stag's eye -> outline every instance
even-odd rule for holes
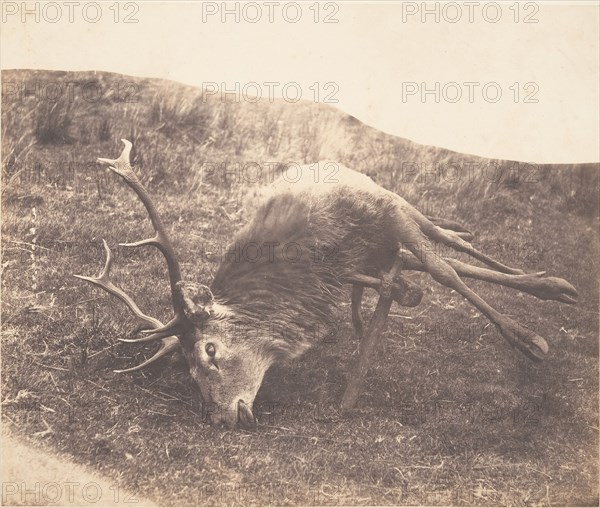
[[[217,363],[215,358],[216,354],[216,348],[215,344],[211,343],[207,343],[205,346],[205,351],[207,354],[209,358],[209,362],[213,365],[216,370],[219,370],[219,367]]]
[[[207,343],[205,347],[205,350],[208,356],[212,358],[216,355],[216,349],[214,344],[212,343]]]

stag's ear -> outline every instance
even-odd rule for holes
[[[213,297],[212,293],[208,287],[204,285],[192,282],[179,281],[177,286],[182,304],[184,313],[187,319],[195,325],[200,326],[210,317],[213,304]]]

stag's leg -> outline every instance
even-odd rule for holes
[[[422,290],[419,286],[407,279],[397,274],[390,284],[390,290],[392,299],[396,301],[399,305],[407,307],[414,307],[420,304],[423,294]],[[382,288],[382,280],[362,273],[355,272],[348,274],[342,279],[344,283],[348,283],[357,286],[368,287],[380,292]],[[423,265],[416,260],[412,254],[406,253],[410,256],[409,261],[415,268],[406,268],[409,270],[417,270],[424,271]],[[402,262],[405,262],[407,255],[401,257]]]
[[[352,305],[352,321],[356,337],[361,338],[363,335],[364,330],[363,321],[361,313],[361,306],[364,287],[357,284],[353,284],[352,289],[351,303]]]
[[[536,360],[541,360],[548,351],[548,346],[543,338],[495,310],[464,283],[453,268],[440,257],[436,255],[430,241],[416,224],[406,217],[401,217],[399,223],[401,244],[405,246],[423,263],[425,270],[439,283],[456,291],[464,297],[497,326],[503,337],[510,343],[522,351],[530,358]]]
[[[358,398],[363,381],[369,367],[369,361],[372,353],[376,348],[379,342],[393,299],[391,293],[391,288],[392,282],[397,273],[401,270],[402,264],[401,258],[397,257],[392,268],[389,273],[383,276],[379,299],[375,310],[369,323],[366,335],[362,340],[360,344],[360,351],[357,369],[353,372],[343,396],[341,406],[343,410],[348,410],[353,408]],[[356,292],[353,289],[353,298]]]
[[[444,258],[444,261],[454,269],[459,277],[466,277],[487,282],[498,284],[525,292],[544,300],[554,300],[572,304],[577,302],[577,290],[565,280],[557,277],[543,277],[546,272],[540,272],[522,275],[507,274],[480,267],[470,265],[451,258]],[[404,265],[407,270],[425,271],[425,265],[409,252],[401,249],[398,254],[403,258]]]
[[[457,232],[439,227],[401,198],[398,196],[401,203],[402,215],[407,215],[416,222],[424,235],[430,240],[447,245],[461,252],[464,252],[476,259],[501,272],[512,274],[525,274],[523,270],[512,268],[490,257],[474,248],[470,243],[462,238]]]
[[[470,231],[460,224],[454,221],[448,219],[440,218],[436,217],[426,216],[427,219],[437,226],[444,229],[453,231],[457,234],[463,239],[469,241],[473,239],[473,235]]]

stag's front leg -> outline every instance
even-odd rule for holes
[[[355,334],[357,338],[361,338],[363,335],[364,329],[361,308],[363,294],[364,290],[363,286],[357,284],[353,284],[352,289],[351,303],[352,307],[352,321]]]
[[[360,273],[354,273],[345,276],[345,282],[353,284],[351,301],[352,305],[352,321],[355,334],[359,339],[364,335],[364,328],[361,309],[363,292],[365,287],[369,287],[380,292],[384,283],[381,279]],[[397,275],[388,281],[389,287],[387,288],[390,292],[392,300],[396,301],[399,305],[407,307],[414,307],[420,304],[423,294],[420,287],[399,275]],[[419,264],[412,254],[405,252],[402,256],[397,256],[404,263],[407,258],[406,254],[410,255],[410,260],[413,266],[418,267],[408,269],[424,270],[423,266]]]
[[[368,370],[371,356],[373,352],[377,347],[380,341],[381,336],[393,299],[391,290],[394,278],[400,271],[402,266],[402,259],[397,257],[392,268],[389,273],[383,276],[380,292],[380,296],[374,312],[369,323],[367,332],[364,338],[361,340],[359,357],[357,369],[353,372],[343,396],[341,405],[342,409],[346,411],[354,407],[358,398],[365,377]],[[353,298],[356,292],[353,289]]]

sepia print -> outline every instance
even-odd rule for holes
[[[2,220],[1,459],[2,506],[598,506],[598,310],[600,123],[600,3],[536,2],[97,2],[1,1],[1,101]]]

